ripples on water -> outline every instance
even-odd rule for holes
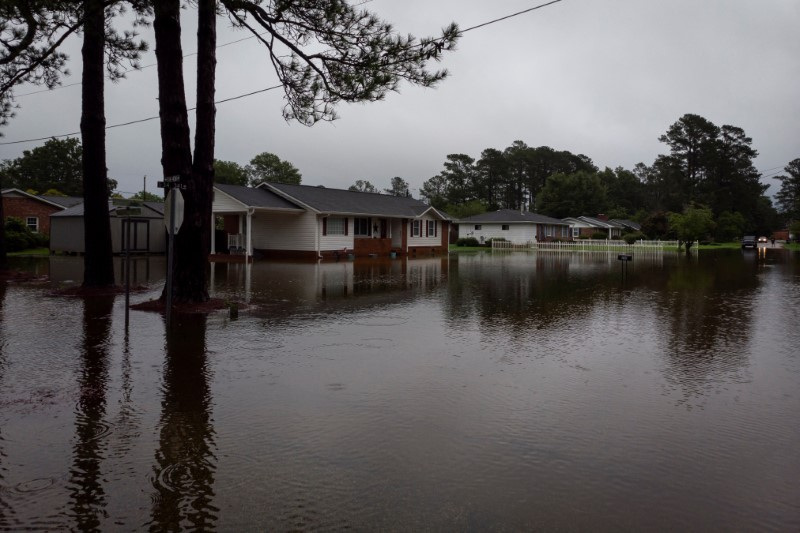
[[[7,285],[0,294],[0,529],[213,529],[228,530],[433,529],[510,530],[551,529],[750,529],[797,530],[800,526],[799,332],[800,270],[796,256],[766,253],[703,255],[699,258],[635,259],[624,282],[615,257],[604,255],[481,255],[411,260],[300,264],[214,265],[212,288],[218,296],[249,301],[239,319],[182,317],[169,337],[159,316],[135,311],[126,336],[121,298],[92,302],[50,296],[46,285]],[[160,290],[159,268],[140,270],[153,274],[151,298]]]

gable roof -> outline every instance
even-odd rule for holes
[[[377,193],[360,192],[316,186],[286,184],[280,183],[262,183],[258,187],[273,191],[290,201],[297,203],[319,213],[326,213],[365,216],[379,216],[413,218],[417,218],[429,213],[446,220],[451,219],[448,215],[414,198],[395,196]]]
[[[613,219],[609,221],[617,224],[636,231],[641,231],[641,225],[633,221],[628,220],[624,219]]]
[[[558,225],[569,225],[562,220],[531,212],[521,212],[516,210],[506,209],[502,209],[497,211],[483,213],[462,219],[457,222],[462,223],[505,223],[509,224],[532,223]]]
[[[215,184],[214,187],[220,191],[228,195],[248,207],[277,209],[302,210],[302,207],[265,188],[254,188],[236,185],[226,184]]]
[[[80,217],[84,216],[84,203],[82,202],[74,206],[59,212],[51,214],[51,218],[56,217]],[[164,213],[163,203],[157,202],[143,202],[142,206],[152,213],[141,213],[144,215],[148,214],[153,215],[158,215],[163,217]],[[127,207],[128,206],[114,205],[110,199],[108,205],[110,214],[113,214],[118,209]]]
[[[583,216],[576,217],[568,217],[563,220],[581,221],[591,227],[606,229],[613,228],[624,228],[623,225],[613,221],[604,221],[593,217]]]
[[[10,194],[13,196],[19,196],[42,202],[57,208],[64,209],[71,207],[83,202],[83,198],[81,197],[64,196],[36,195],[32,194],[17,188],[2,189],[2,195],[6,196]]]

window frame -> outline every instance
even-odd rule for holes
[[[510,231],[510,224],[502,224],[501,227],[501,231]]]
[[[353,237],[371,237],[372,233],[370,225],[370,217],[354,217],[353,221]]]
[[[326,225],[326,234],[329,236],[345,236],[346,219],[343,217],[328,217]]]
[[[412,221],[411,234],[412,237],[421,237],[422,235],[421,226],[422,228],[421,220],[417,219],[416,219]]]
[[[26,227],[34,233],[39,233],[39,217],[33,216],[26,216]],[[33,223],[30,222],[33,221]]]

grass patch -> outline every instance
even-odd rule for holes
[[[464,246],[459,246],[453,244],[449,245],[449,252],[470,252],[487,251],[491,251],[491,247],[480,246],[476,247]]]
[[[10,257],[23,256],[46,256],[50,255],[49,249],[44,247],[35,248],[14,252],[10,252],[6,255]]]
[[[785,243],[787,244],[783,244],[783,247],[788,250],[796,251],[800,251],[800,243]]]

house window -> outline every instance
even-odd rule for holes
[[[482,229],[482,225],[478,224],[477,223],[474,227],[475,230],[480,230]]]
[[[501,227],[502,230],[505,231],[509,230],[510,227],[509,224],[503,224]]]
[[[561,237],[567,237],[568,235],[568,227],[566,226],[561,226]]]
[[[371,236],[370,225],[370,218],[354,218],[354,230],[353,232],[355,236]]]
[[[412,223],[412,237],[420,237],[421,235],[421,221],[419,220],[414,220]]]
[[[578,238],[580,235],[580,228],[574,227],[572,229],[572,234],[573,238]]]
[[[38,221],[38,217],[27,217],[26,220],[26,224],[27,226],[32,232],[37,233],[39,228]]]
[[[547,237],[551,237],[552,235],[552,226],[550,225],[545,225],[545,236]]]
[[[345,235],[345,219],[343,218],[330,217],[327,221],[327,235]]]
[[[426,235],[427,237],[434,236],[434,238],[437,234],[436,227],[436,221],[434,220],[430,220],[426,221]]]

